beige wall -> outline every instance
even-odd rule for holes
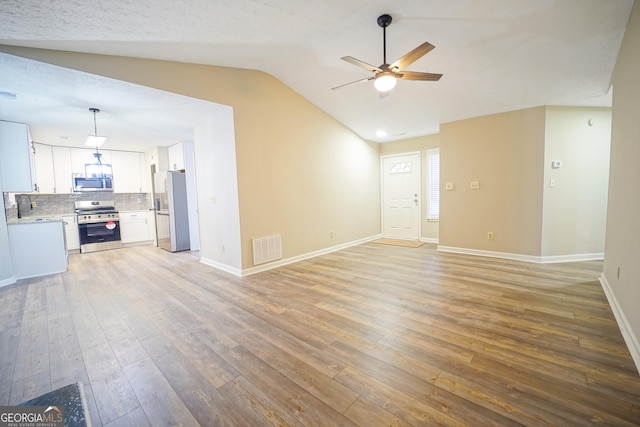
[[[609,168],[609,157],[611,133],[611,108],[546,107],[545,132],[544,188],[542,238],[542,257],[555,257],[583,255],[583,259],[590,257],[601,259],[604,249]],[[563,161],[561,168],[553,168],[551,163],[555,160]]]
[[[255,71],[172,62],[1,46],[2,51],[17,55],[233,107],[233,135],[222,132],[220,136],[225,140],[219,153],[215,140],[216,129],[204,123],[196,136],[195,145],[199,208],[207,213],[200,216],[201,242],[201,255],[214,263],[242,270],[252,267],[251,238],[278,233],[282,235],[284,258],[290,258],[380,234],[379,158],[378,145],[361,139],[270,75]],[[212,200],[226,182],[234,186],[228,170],[217,176],[203,175],[202,168],[218,154],[223,155],[215,161],[232,161],[237,164],[237,202],[230,196],[226,201]],[[239,212],[238,233],[229,232],[228,227],[236,227],[234,212]],[[229,153],[228,146],[231,139],[235,145],[235,153]],[[237,257],[228,251],[238,251]],[[204,150],[202,144],[211,144]]]
[[[439,222],[427,220],[426,208],[427,192],[426,181],[427,183],[427,160],[426,151],[430,149],[439,148],[440,144],[440,136],[438,134],[424,136],[380,144],[380,156],[386,156],[412,152],[420,152],[421,160],[421,200],[423,201],[421,215],[421,239],[437,243],[439,236]]]
[[[540,107],[442,124],[440,135],[441,179],[440,245],[446,248],[459,248],[540,257],[542,217],[545,108]],[[456,188],[448,192],[442,188],[446,183],[453,183]],[[479,181],[479,190],[469,189],[472,181]],[[494,240],[487,240],[487,232],[493,232]]]
[[[640,73],[640,5],[637,1],[633,8],[628,26],[625,32],[613,77],[613,91],[611,158],[603,280],[608,296],[638,369],[640,369],[640,198],[640,85],[638,81]]]

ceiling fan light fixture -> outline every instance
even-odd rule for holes
[[[375,78],[374,83],[375,88],[380,92],[387,92],[391,90],[396,86],[397,80],[393,73],[381,73]]]

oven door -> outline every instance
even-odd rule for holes
[[[119,220],[110,220],[93,223],[78,223],[79,231],[81,253],[118,248],[122,247],[120,232]]]

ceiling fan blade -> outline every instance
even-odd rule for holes
[[[411,80],[432,81],[438,81],[442,76],[442,74],[428,73],[419,72],[403,71],[405,72],[398,73],[397,76],[399,79],[406,80]]]
[[[346,56],[341,58],[343,60],[371,72],[382,72],[381,68],[376,67],[364,62],[350,56]]]
[[[341,88],[345,86],[357,83],[365,82],[368,81],[373,80],[376,78],[374,77],[370,77],[368,78],[362,79],[348,83],[331,88],[331,90],[333,90]]]
[[[398,70],[402,70],[420,58],[428,53],[436,47],[428,42],[425,42],[419,46],[396,61],[390,65],[390,69],[398,71]]]

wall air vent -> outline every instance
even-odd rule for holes
[[[277,234],[275,235],[252,239],[253,257],[253,261],[254,265],[257,265],[283,258],[282,257],[281,235]]]

